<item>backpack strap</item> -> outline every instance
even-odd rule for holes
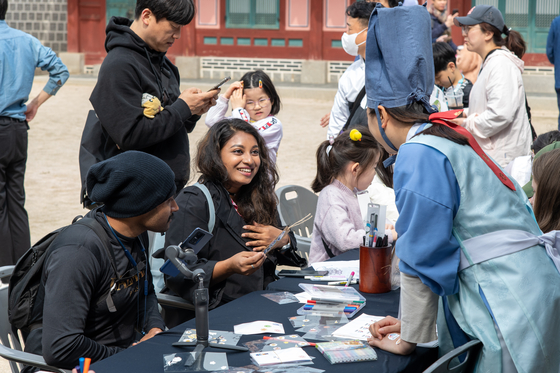
[[[85,217],[75,222],[74,224],[79,224],[84,225],[90,228],[99,238],[102,242],[104,247],[109,255],[112,267],[115,273],[120,280],[121,276],[118,272],[116,265],[116,258],[114,253],[112,249],[112,245],[109,237],[101,225],[98,221],[92,218]]]
[[[93,218],[85,217],[72,224],[80,224],[86,226],[94,231],[94,232],[102,242],[103,246],[109,255],[111,265],[117,277],[117,283],[122,277],[118,272],[116,264],[116,258],[111,245],[110,239],[106,232],[101,225],[97,220]],[[106,301],[108,308],[110,312],[116,312],[116,308],[112,299],[111,294],[111,289],[108,290],[106,297]]]
[[[329,257],[329,258],[333,258],[335,256],[332,252],[330,248],[328,246],[324,239],[322,237],[322,242],[324,246],[324,248],[326,252]]]
[[[198,188],[202,191],[206,198],[208,203],[209,211],[208,231],[211,232],[213,231],[215,224],[215,206],[214,206],[212,197],[206,185],[196,182],[198,183],[196,183],[192,185]]]
[[[361,101],[362,101],[366,93],[366,89],[364,84],[364,86],[360,92],[352,105],[350,114],[342,130],[341,129],[341,133],[347,130],[357,110],[361,105]]]
[[[536,140],[537,136],[537,134],[532,124],[531,108],[530,107],[528,104],[528,102],[526,94],[525,95],[525,105],[529,123],[530,123],[531,133],[532,137],[532,141]]]

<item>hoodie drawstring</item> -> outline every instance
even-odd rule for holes
[[[151,59],[147,50],[145,46],[144,48],[143,48],[145,52],[150,66],[156,78],[156,80],[160,93],[162,101],[163,104],[164,96],[164,91],[162,86],[161,79],[159,75],[156,71],[151,61]]]

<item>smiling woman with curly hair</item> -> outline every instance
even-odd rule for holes
[[[297,246],[294,234],[284,236],[267,256],[262,251],[280,234],[281,229],[276,206],[277,201],[274,189],[278,180],[278,175],[274,164],[270,161],[265,142],[256,129],[241,119],[221,120],[212,127],[199,144],[196,164],[201,176],[198,182],[208,189],[214,206],[215,224],[211,232],[214,238],[198,253],[199,261],[194,265],[188,267],[192,270],[202,268],[206,274],[204,285],[209,288],[211,309],[253,291],[265,289],[269,283],[275,280],[275,269],[277,264],[303,266],[307,262],[295,254]],[[183,241],[196,228],[209,229],[210,214],[208,200],[202,190],[195,185],[182,190],[176,200],[179,206],[166,237],[166,246]],[[196,284],[179,274],[174,277],[166,276],[166,284],[173,292],[190,301]],[[168,309],[165,316],[167,326],[175,325],[193,316],[183,312],[172,316]]]

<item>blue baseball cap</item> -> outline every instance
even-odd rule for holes
[[[504,32],[505,24],[503,17],[501,13],[498,9],[493,6],[487,5],[477,5],[470,10],[466,16],[460,17],[456,17],[454,20],[454,24],[459,27],[464,25],[468,26],[483,23],[487,23],[497,28],[499,31]]]

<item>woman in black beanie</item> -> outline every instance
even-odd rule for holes
[[[211,232],[214,238],[198,253],[199,261],[189,269],[202,268],[206,274],[204,285],[209,288],[211,309],[256,290],[264,290],[270,282],[275,281],[275,269],[277,264],[303,266],[307,262],[295,254],[296,242],[293,234],[287,235],[275,245],[275,249],[265,256],[262,252],[281,232],[276,206],[277,202],[274,190],[279,177],[274,165],[270,160],[265,143],[254,127],[240,119],[226,119],[213,126],[199,144],[195,164],[202,175],[198,181],[209,190],[214,208],[215,223]],[[208,231],[211,215],[207,198],[200,187],[191,186],[182,190],[176,198],[179,208],[166,235],[165,247],[182,242],[197,226]],[[166,276],[166,284],[173,292],[190,301],[196,284],[180,275],[173,277]],[[175,325],[195,316],[182,311],[173,315],[167,309],[164,316],[167,326]]]

